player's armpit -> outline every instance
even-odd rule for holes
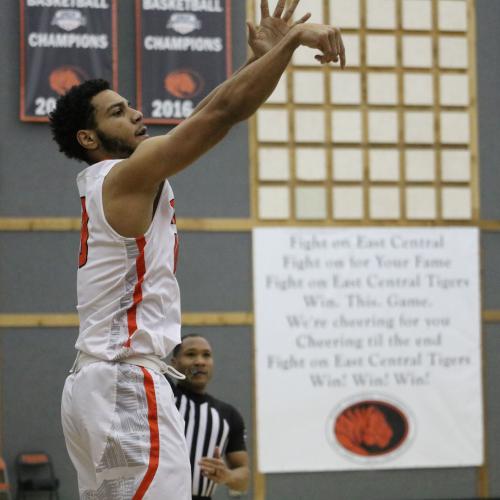
[[[144,140],[130,157],[117,164],[106,176],[103,186],[103,201],[105,217],[113,229],[123,236],[132,237],[144,234],[152,221],[154,200],[163,181],[194,161],[223,138],[231,126],[229,118],[218,112],[207,112],[203,110],[197,115],[185,121],[168,134]]]

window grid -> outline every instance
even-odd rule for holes
[[[456,0],[466,3],[468,21],[466,31],[443,30],[439,26],[439,0],[431,0],[431,28],[426,30],[403,29],[403,0],[395,0],[395,29],[368,28],[368,16],[366,0],[359,0],[359,28],[342,30],[343,34],[359,35],[359,66],[349,66],[341,73],[359,75],[360,81],[359,104],[340,104],[332,99],[332,77],[339,68],[290,64],[287,70],[287,100],[286,104],[266,103],[262,109],[287,110],[289,123],[289,142],[258,142],[254,122],[252,126],[252,148],[279,146],[289,150],[289,181],[258,180],[258,165],[253,165],[252,207],[254,221],[267,221],[259,218],[258,189],[262,186],[286,187],[289,191],[289,219],[281,219],[282,223],[318,223],[326,225],[339,224],[349,221],[368,225],[387,222],[412,224],[418,221],[441,224],[447,222],[471,223],[479,219],[478,201],[475,84],[474,53],[475,47],[473,26],[474,6],[472,0]],[[367,35],[392,35],[395,41],[395,66],[369,66],[367,58]],[[294,73],[321,73],[324,89],[324,103],[295,102]],[[439,48],[442,35],[465,38],[468,48],[468,67],[441,67]],[[393,73],[396,78],[396,102],[392,104],[376,104],[368,100],[368,74]],[[320,219],[297,213],[297,187],[324,187],[325,214]],[[333,150],[354,149],[362,151],[362,179],[356,180],[335,178],[336,167]],[[326,168],[323,180],[299,178],[297,162],[297,149],[317,148],[323,154]],[[337,217],[334,211],[334,188],[358,188],[362,190],[362,217]],[[403,36],[427,37],[432,47],[432,61],[429,67],[414,67],[407,61],[404,65]],[[429,104],[409,104],[405,102],[405,75],[431,75],[433,97]],[[407,178],[406,154],[408,150],[429,150],[434,152],[434,178]],[[468,114],[469,124],[464,124],[464,138],[469,134],[469,142],[447,143],[442,141],[442,112],[459,112]],[[456,98],[456,102],[441,103],[440,90],[441,75],[465,75],[468,80],[468,106]],[[455,180],[451,174],[443,180],[442,165],[442,151],[470,151],[469,179],[461,172]],[[334,134],[335,121],[333,112],[360,112],[360,138],[353,142],[344,135],[340,141]],[[372,178],[375,165],[370,165],[370,150],[395,150],[399,161],[397,178],[388,174],[394,170],[379,168],[379,178]],[[312,134],[305,131],[304,140],[299,140],[297,134],[305,130],[297,120],[297,114],[305,111],[322,112],[324,139],[315,141]],[[393,138],[389,133],[388,121],[380,124],[388,130],[370,129],[370,113],[375,124],[373,113],[393,112],[397,120]],[[467,189],[469,198],[463,197],[464,202],[471,205],[471,214],[453,218],[453,206],[443,207],[444,197],[457,207],[457,199],[465,194]],[[411,141],[408,136],[412,112],[419,113],[412,118],[425,124],[425,113],[432,115],[432,130],[414,129],[415,137]],[[397,207],[393,204],[385,211],[372,206],[371,199],[378,196],[387,205],[388,201],[384,194],[394,201],[399,196]],[[432,192],[435,207],[424,210],[418,209],[418,196],[422,194],[424,203],[428,202]],[[323,21],[330,18],[330,1],[323,0]],[[258,162],[258,153],[252,153],[252,162]],[[461,118],[458,114],[453,118],[452,125]],[[375,131],[382,137],[370,136]],[[408,199],[411,195],[412,203],[408,208]],[[454,66],[452,53],[449,65]]]

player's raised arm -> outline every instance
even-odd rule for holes
[[[268,52],[281,41],[288,31],[298,24],[306,22],[310,17],[310,13],[307,13],[294,23],[290,21],[300,1],[296,0],[285,10],[286,0],[279,0],[271,17],[267,0],[261,0],[261,18],[259,26],[255,27],[253,23],[249,21],[247,22],[248,30],[248,43],[252,51],[252,54],[243,66],[233,74],[233,77],[243,69],[254,62]],[[192,116],[197,113],[207,105],[215,96],[220,89],[221,84],[210,92],[196,107],[191,115]]]
[[[221,85],[216,95],[200,112],[187,119],[168,134],[143,141],[129,158],[112,171],[115,194],[140,191],[155,192],[161,181],[178,172],[190,164],[220,141],[235,124],[250,117],[271,94],[288,64],[294,51],[300,44],[319,50],[322,62],[336,61],[340,58],[342,65],[345,58],[341,44],[339,30],[327,25],[311,24],[298,24],[292,28],[278,44],[251,65],[245,68],[232,78]]]

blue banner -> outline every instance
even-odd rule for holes
[[[156,123],[175,124],[188,117],[199,102],[214,88],[226,79],[231,73],[231,0],[136,0],[137,86],[137,106],[143,112],[146,123]]]
[[[116,0],[20,0],[21,39],[20,44],[21,51],[20,118],[24,121],[48,121],[47,115],[54,109],[57,97],[63,94],[73,86],[92,78],[103,78],[111,82],[115,89],[117,85],[117,57]]]

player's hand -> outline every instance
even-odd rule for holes
[[[296,37],[298,43],[311,48],[320,50],[322,54],[314,56],[320,63],[337,62],[340,60],[341,69],[345,67],[346,61],[345,50],[340,31],[339,29],[328,25],[309,23],[295,26],[291,31],[291,35]]]
[[[218,484],[226,484],[230,479],[231,474],[231,470],[227,466],[225,462],[221,457],[220,451],[217,446],[214,451],[214,457],[203,457],[199,462],[201,473],[204,476]]]
[[[308,13],[291,25],[290,21],[300,0],[294,0],[285,11],[286,0],[279,0],[271,17],[267,0],[261,0],[261,18],[260,25],[256,27],[251,22],[247,22],[249,32],[248,43],[256,57],[260,57],[266,53],[282,40],[285,35],[295,26],[303,23],[308,20],[311,14]]]

